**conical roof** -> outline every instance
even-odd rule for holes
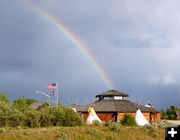
[[[98,120],[96,121],[102,122],[97,115],[92,107],[89,107],[88,112],[88,116],[86,122],[87,124],[91,124],[94,122],[92,121]]]
[[[115,90],[111,90],[107,91],[101,94],[95,96],[98,97],[103,97],[116,96],[128,97],[129,95]]]
[[[135,116],[135,120],[138,125],[143,126],[150,123],[148,123],[148,122],[140,110],[139,108],[136,112]]]

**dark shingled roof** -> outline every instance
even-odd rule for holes
[[[119,96],[128,97],[129,95],[115,90],[110,90],[108,91],[98,95],[95,96],[97,97],[101,97],[99,96],[103,97],[114,96]]]
[[[30,106],[35,109],[38,109],[39,107],[43,107],[41,106],[46,103],[43,102],[35,102],[30,105]]]
[[[136,112],[138,108],[143,112],[153,112],[151,113],[160,112],[154,108],[150,107],[145,107],[145,106],[134,103],[128,100],[99,100],[101,101],[96,101],[92,103],[86,105],[80,106],[76,106],[76,110],[79,112],[88,112],[88,108],[91,106],[93,107],[96,112],[127,112],[125,113],[132,112]]]

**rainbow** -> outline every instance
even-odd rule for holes
[[[109,89],[113,89],[114,87],[111,81],[102,68],[93,57],[87,49],[75,36],[68,28],[64,25],[55,17],[43,9],[39,7],[30,1],[28,0],[24,0],[25,4],[36,10],[37,12],[49,21],[52,25],[56,27],[56,29],[62,33],[66,38],[70,40],[75,47],[80,51],[93,67],[97,72],[99,76],[103,79],[104,83],[106,84]]]

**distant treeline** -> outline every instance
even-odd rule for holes
[[[168,110],[164,111],[164,109],[159,110],[161,111],[161,118],[164,119],[176,120],[177,118],[176,111],[180,111],[180,107],[173,106],[169,106],[171,107],[166,109]]]
[[[58,107],[52,106],[47,105],[49,104],[44,104],[41,109],[40,111],[33,109],[35,108],[30,107],[31,104],[38,101],[34,99],[27,99],[24,97],[14,100],[11,104],[8,97],[6,93],[4,93],[0,92],[0,127],[7,126],[13,127],[22,126],[29,127],[48,126],[79,126],[83,124],[81,116],[69,107],[67,107],[63,106],[60,102]]]

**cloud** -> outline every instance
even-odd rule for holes
[[[58,19],[70,29],[81,42],[85,45],[113,82],[118,90],[126,92],[136,97],[143,96],[144,100],[153,99],[155,105],[161,106],[165,106],[167,99],[169,104],[173,104],[174,96],[170,97],[171,94],[179,96],[179,89],[178,87],[180,82],[179,73],[180,64],[179,49],[180,42],[178,37],[180,36],[179,27],[180,21],[178,13],[180,12],[178,6],[179,1],[145,1],[137,2],[120,0],[111,2],[102,0],[97,1],[93,0],[81,1],[82,0],[70,1],[31,0],[40,7],[46,10]],[[34,96],[33,91],[38,89],[45,90],[46,84],[57,79],[60,83],[61,97],[66,98],[72,98],[81,97],[90,99],[96,95],[107,90],[107,88],[103,81],[87,60],[71,42],[63,35],[45,18],[30,7],[24,4],[23,0],[18,0],[12,1],[9,0],[5,1],[0,1],[0,14],[1,18],[0,27],[0,77],[1,89],[6,91],[10,96],[11,100],[24,95],[30,97]],[[163,102],[160,104],[158,100],[162,99],[163,95]],[[37,99],[42,99],[38,95]],[[84,103],[79,100],[79,104]],[[156,99],[153,95],[157,95]],[[175,104],[179,104],[177,100]]]
[[[149,79],[150,83],[155,84],[159,84],[170,85],[168,84],[172,85],[170,84],[176,84],[176,82],[172,75],[170,73],[165,75],[159,76],[160,75],[154,76]]]

